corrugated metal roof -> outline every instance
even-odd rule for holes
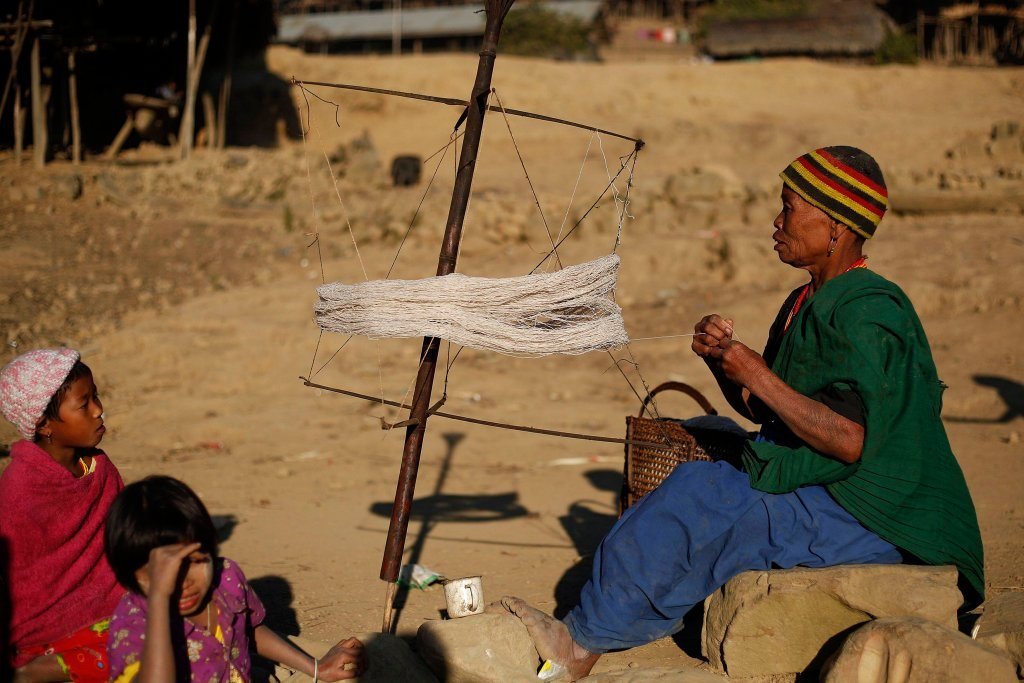
[[[284,43],[378,39],[389,39],[392,34],[392,11],[361,11],[282,16],[280,20],[276,41]],[[455,7],[415,8],[401,11],[401,30],[403,38],[474,36],[483,34],[485,19],[482,5],[465,5]],[[552,0],[541,4],[545,9],[578,18],[586,23],[594,21],[602,6],[601,0]]]
[[[885,38],[886,20],[882,12],[868,2],[849,2],[836,6],[823,2],[814,16],[757,20],[735,20],[712,23],[707,30],[706,49],[714,57],[732,58],[750,55],[862,55],[872,53]]]

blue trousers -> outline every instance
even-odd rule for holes
[[[692,462],[682,464],[656,489],[626,511],[604,539],[595,554],[592,576],[582,590],[579,603],[564,619],[574,640],[591,652],[600,653],[642,645],[681,630],[684,614],[735,576],[745,571],[799,566],[824,567],[842,564],[894,564],[903,561],[898,549],[864,527],[832,499],[823,486],[804,487],[785,495],[768,494],[751,488],[747,475],[725,462]]]

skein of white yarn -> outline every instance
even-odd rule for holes
[[[400,337],[439,337],[460,345],[517,356],[572,355],[622,346],[629,341],[620,309],[611,297],[621,259],[614,254],[557,271],[510,278],[484,278],[453,274],[416,280],[375,280],[356,284],[330,283],[317,288],[320,299],[315,307],[316,322],[323,330],[377,338]]]

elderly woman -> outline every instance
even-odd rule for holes
[[[763,425],[757,438],[744,444],[741,470],[725,462],[682,464],[654,491],[626,512],[601,543],[593,562],[593,576],[581,591],[580,604],[560,623],[516,598],[503,598],[503,605],[526,623],[542,657],[565,669],[573,680],[585,676],[602,653],[641,645],[680,630],[685,613],[737,574],[748,570],[900,562],[956,565],[966,606],[978,605],[984,593],[982,548],[976,515],[961,469],[952,453],[940,419],[942,389],[924,332],[910,301],[897,286],[868,269],[862,247],[873,234],[889,203],[883,176],[874,158],[853,147],[827,147],[800,156],[782,172],[782,209],[774,222],[774,248],[782,262],[809,272],[811,280],[788,296],[771,328],[763,356],[733,338],[733,320],[709,314],[696,324],[692,350],[705,361],[730,404],[741,415]]]

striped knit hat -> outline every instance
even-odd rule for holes
[[[882,172],[873,158],[862,150],[846,146],[834,146],[817,149],[799,157],[780,173],[783,183],[810,203],[865,238],[872,237],[888,206],[888,196]]]

